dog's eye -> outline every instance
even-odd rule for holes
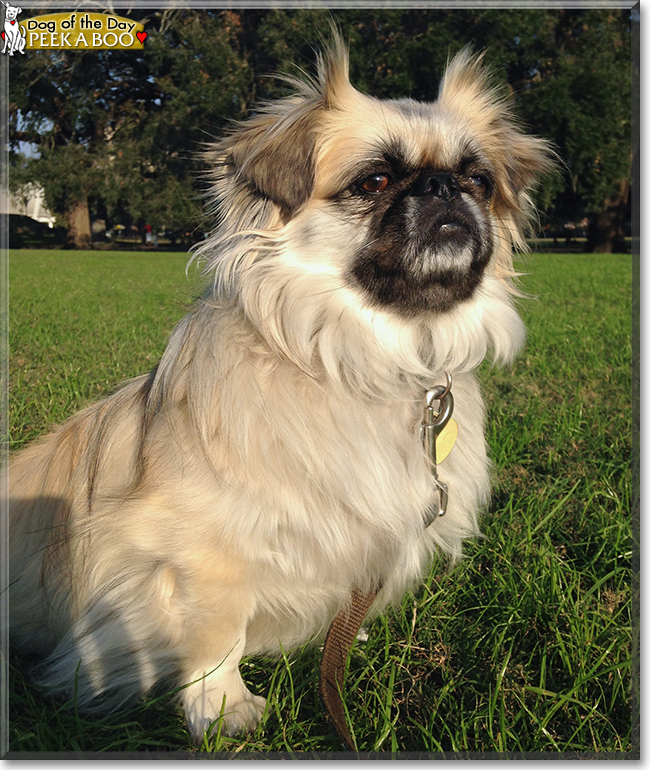
[[[487,193],[490,189],[490,183],[486,176],[476,174],[469,177],[469,180],[476,189],[476,190],[482,194]]]
[[[359,185],[362,190],[369,193],[380,193],[384,191],[389,187],[391,180],[387,174],[377,173],[369,176],[362,180]]]

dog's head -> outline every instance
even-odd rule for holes
[[[522,133],[510,114],[505,98],[491,84],[480,57],[464,50],[449,63],[435,103],[421,103],[410,99],[379,100],[358,92],[349,82],[347,52],[339,38],[319,61],[318,78],[311,82],[295,81],[296,95],[269,104],[212,149],[212,194],[222,221],[215,235],[201,250],[216,274],[223,295],[237,293],[255,275],[283,274],[275,289],[286,294],[291,277],[318,303],[317,294],[339,295],[331,303],[407,321],[444,316],[473,298],[489,274],[509,290],[513,248],[524,248],[524,232],[533,214],[528,192],[538,173],[550,166],[547,143]]]
[[[22,9],[19,7],[14,7],[6,3],[2,3],[5,5],[5,21],[11,21],[15,20],[20,13],[22,13]]]

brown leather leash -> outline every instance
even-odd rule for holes
[[[334,618],[326,637],[321,661],[319,691],[329,720],[342,742],[348,750],[356,752],[357,748],[348,728],[343,700],[343,689],[347,659],[363,621],[380,588],[364,593],[352,590],[350,604]],[[433,479],[438,492],[438,504],[432,507],[425,522],[425,529],[437,518],[446,515],[449,487],[438,478],[437,465],[444,457],[439,458],[438,443],[443,432],[451,420],[454,404],[451,392],[452,379],[450,374],[446,373],[447,382],[445,386],[436,386],[426,392],[424,415],[420,428],[422,444],[429,461]],[[455,433],[449,444],[443,455],[448,454],[455,440]],[[434,410],[433,402],[439,402],[438,410]]]
[[[357,748],[347,726],[345,709],[342,697],[347,659],[362,623],[379,590],[362,593],[353,589],[350,605],[335,617],[326,636],[320,667],[320,694],[329,720],[340,739],[348,750],[356,752]]]

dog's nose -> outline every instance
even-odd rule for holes
[[[451,200],[460,196],[460,187],[458,182],[455,177],[447,173],[431,173],[427,172],[419,177],[408,193],[412,196],[418,196],[430,195],[446,201]]]

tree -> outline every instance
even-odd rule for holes
[[[107,183],[106,168],[110,166],[111,154],[110,136],[113,125],[129,112],[130,105],[143,97],[148,84],[140,81],[134,63],[121,51],[106,52],[44,50],[32,51],[11,70],[9,107],[12,141],[15,146],[26,141],[37,149],[26,160],[16,155],[11,177],[14,186],[35,180],[44,186],[47,205],[67,222],[70,244],[83,247],[90,245],[89,200],[100,196]]]
[[[194,157],[201,141],[223,126],[225,118],[243,115],[240,94],[247,90],[248,69],[237,55],[227,14],[166,10],[146,19],[149,37],[145,51],[81,51],[51,50],[33,51],[11,70],[10,134],[15,150],[24,141],[38,148],[30,158],[13,153],[12,187],[35,181],[43,185],[48,206],[67,223],[70,245],[85,247],[90,244],[90,214],[146,221],[174,229],[197,223],[200,207],[192,176]]]
[[[624,227],[630,216],[631,130],[631,26],[629,12],[609,9],[584,11],[558,10],[555,25],[548,25],[541,36],[541,50],[547,54],[541,57],[532,77],[532,87],[522,100],[523,113],[538,125],[540,131],[554,141],[566,166],[567,185],[563,188],[552,187],[543,200],[551,216],[569,218],[589,216],[588,251],[625,251]]]
[[[534,132],[553,140],[564,163],[564,173],[545,180],[537,195],[539,205],[557,222],[591,216],[590,249],[621,249],[629,195],[631,91],[630,78],[631,33],[629,11],[610,9],[579,10],[527,8],[512,10],[403,9],[295,10],[247,9],[227,10],[168,9],[156,12],[132,11],[129,16],[144,23],[149,35],[143,52],[29,52],[11,71],[12,141],[16,152],[22,140],[38,146],[38,158],[25,159],[18,151],[13,154],[14,183],[42,182],[50,208],[67,218],[71,240],[79,245],[88,239],[88,213],[178,227],[198,222],[200,209],[197,152],[202,142],[222,132],[229,119],[245,117],[258,101],[287,93],[288,85],[268,75],[308,66],[322,40],[328,39],[332,17],[351,41],[351,75],[356,87],[380,97],[434,99],[447,57],[468,43],[485,52],[485,59],[516,102],[516,111]]]

